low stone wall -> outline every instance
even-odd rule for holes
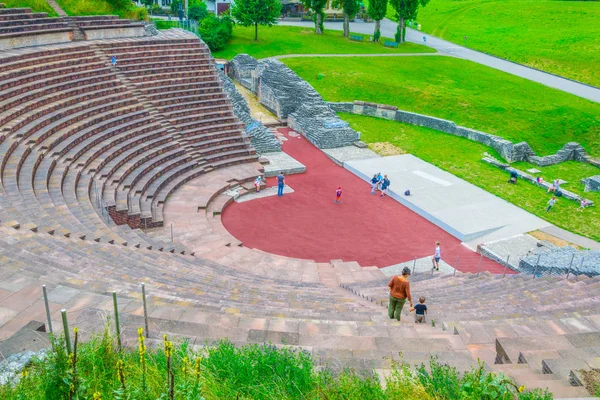
[[[329,102],[330,106],[337,112],[344,112],[377,117],[430,128],[478,142],[486,145],[494,149],[508,162],[525,161],[541,166],[551,165],[570,160],[585,162],[592,162],[581,145],[573,142],[568,143],[555,154],[541,157],[536,155],[527,142],[514,143],[497,136],[458,125],[452,121],[401,110],[394,106],[358,101],[351,102]]]
[[[224,85],[224,90],[230,99],[233,105],[234,112],[243,124],[244,122],[246,134],[250,137],[251,143],[258,153],[261,154],[272,152],[281,152],[281,146],[274,134],[259,121],[251,117],[250,109],[245,99],[235,86],[232,80],[221,71],[219,71],[219,77]]]
[[[322,98],[315,89],[279,60],[269,59],[259,61],[247,55],[243,54],[237,56],[231,61],[229,70],[231,76],[258,96],[259,102],[279,118],[288,122],[288,126],[303,135],[311,142],[320,148],[332,148],[350,145],[359,139],[359,133],[350,128],[348,123],[342,121],[326,102]]]
[[[95,29],[83,28],[84,32],[86,36],[87,40],[114,39],[117,38],[140,37],[146,36],[146,30],[144,26],[137,26],[133,27],[123,27],[115,28]]]
[[[600,251],[587,251],[577,250],[568,246],[561,249],[539,255],[534,255],[523,258],[519,265],[519,270],[523,273],[527,274],[546,275],[566,275],[570,270],[570,274],[579,275],[595,276],[600,275]]]
[[[47,45],[51,44],[66,43],[71,41],[72,31],[65,31],[63,32],[58,32],[34,34],[29,34],[11,38],[0,39],[0,51],[16,48]]]
[[[512,170],[518,174],[519,178],[535,185],[547,191],[552,185],[552,182],[544,182],[538,183],[535,177],[525,172],[519,170],[512,167],[508,164],[503,163],[491,157],[485,157],[481,160],[484,162],[495,166],[499,168],[507,171]],[[579,203],[583,199],[581,196],[567,190],[561,187],[560,190],[562,193],[562,197]],[[590,206],[594,205],[593,201],[588,200]],[[508,181],[508,174],[507,179]]]

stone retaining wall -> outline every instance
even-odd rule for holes
[[[0,39],[0,51],[9,49],[54,44],[71,42],[72,31],[65,31],[63,32],[39,33],[3,39]]]
[[[230,64],[230,75],[244,86],[257,95],[260,103],[282,120],[287,120],[289,127],[302,134],[311,142],[320,148],[333,148],[349,145],[359,139],[359,133],[350,128],[348,123],[342,121],[326,102],[322,98],[315,89],[279,60],[270,59],[259,61],[245,54],[234,57]]]
[[[119,38],[138,37],[142,37],[147,35],[146,30],[144,26],[138,26],[134,27],[113,28],[99,29],[82,28],[86,36],[86,40],[112,39]]]
[[[585,191],[600,192],[600,175],[597,175],[587,178],[581,180],[581,183],[585,185]]]
[[[458,125],[452,121],[401,110],[394,106],[358,101],[353,102],[330,102],[329,105],[337,112],[343,112],[378,117],[430,128],[478,142],[486,145],[494,149],[508,162],[525,161],[541,166],[551,165],[570,160],[594,163],[586,154],[582,146],[574,142],[567,143],[564,147],[555,154],[541,157],[536,155],[527,142],[514,143],[497,136]]]
[[[219,71],[219,77],[224,85],[224,90],[232,102],[235,115],[245,124],[245,132],[250,138],[252,146],[260,154],[272,152],[281,152],[281,146],[279,142],[272,132],[259,121],[253,118],[250,113],[250,109],[245,99],[235,86],[232,80],[221,71]]]

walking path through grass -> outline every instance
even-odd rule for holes
[[[289,54],[275,56],[267,58],[282,59],[288,58],[309,57],[395,57],[418,56],[434,56],[440,54],[434,53],[400,53],[396,54]]]
[[[423,37],[426,37],[426,45],[443,54],[451,55],[465,59],[533,81],[595,102],[600,103],[600,89],[584,84],[508,61],[467,48],[412,29],[407,28],[407,42],[423,44]],[[352,32],[368,35],[372,35],[374,24],[358,21],[350,23],[350,28]],[[383,19],[381,29],[382,36],[393,37],[396,30],[396,23],[387,19]],[[280,21],[279,25],[313,27],[312,22],[288,21]],[[342,30],[342,22],[325,22],[325,28],[329,30]]]

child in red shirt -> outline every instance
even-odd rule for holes
[[[341,203],[340,199],[342,194],[342,190],[341,187],[338,187],[336,191],[336,199],[334,201],[335,203],[340,204],[342,204]]]

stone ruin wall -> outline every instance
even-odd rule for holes
[[[348,124],[340,119],[335,112],[322,98],[315,89],[280,61],[270,59],[259,61],[247,55],[237,55],[231,62],[229,71],[231,76],[257,95],[260,103],[275,114],[280,120],[287,120],[289,127],[300,133],[319,148],[330,148],[350,145],[359,140],[359,133],[350,128]]]
[[[466,138],[486,145],[494,149],[508,162],[527,161],[540,166],[547,166],[571,160],[595,164],[586,153],[582,146],[574,142],[569,142],[560,150],[556,154],[537,157],[527,142],[514,143],[497,136],[458,125],[452,121],[401,110],[394,106],[359,101],[351,102],[329,103],[336,112],[344,112],[378,117],[419,126],[423,126],[457,136]]]
[[[236,115],[245,126],[245,131],[251,140],[251,144],[259,154],[263,154],[271,152],[281,152],[281,146],[279,141],[272,132],[259,121],[253,118],[250,113],[250,109],[245,99],[235,86],[232,80],[221,71],[219,71],[219,77],[223,83],[224,91],[230,99],[233,105],[234,112]]]

